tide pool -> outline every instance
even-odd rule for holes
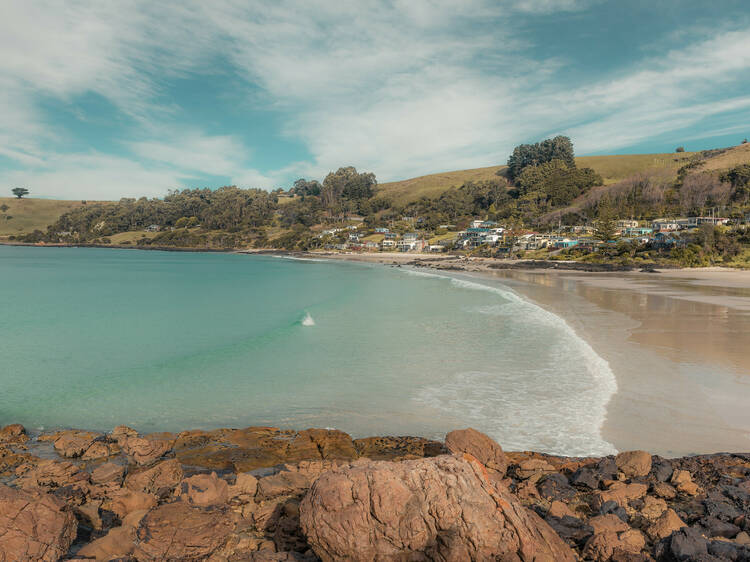
[[[599,434],[606,404],[616,388],[610,367],[560,319],[499,284],[393,267],[243,255],[80,248],[0,247],[0,425],[17,421],[32,429],[71,427],[106,430],[123,423],[144,431],[271,425],[293,428],[334,427],[361,436],[391,434],[440,438],[450,429],[471,426],[486,432],[508,449],[529,449],[572,455],[607,454],[614,450]]]

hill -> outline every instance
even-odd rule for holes
[[[74,201],[27,198],[0,198],[0,236],[6,236],[24,234],[32,232],[36,229],[44,231],[48,225],[52,224],[64,213],[87,204],[79,200]],[[6,211],[1,210],[7,206]]]
[[[452,187],[457,187],[469,181],[482,181],[495,178],[499,170],[503,170],[507,166],[494,166],[482,168],[439,173],[398,181],[379,184],[378,197],[389,197],[397,204],[404,204],[424,196],[435,196]],[[664,169],[676,171],[697,153],[686,152],[682,153],[650,154],[591,156],[576,157],[577,167],[590,167],[602,176],[606,184],[614,183],[636,173],[657,169]],[[750,161],[750,153],[748,153],[747,161]],[[725,167],[730,167],[729,162]]]

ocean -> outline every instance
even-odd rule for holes
[[[470,426],[486,432],[508,450],[533,450],[572,455],[600,455],[614,452],[613,446],[602,438],[599,430],[617,383],[607,363],[559,317],[528,301],[500,282],[379,265],[234,254],[0,246],[0,425],[17,422],[32,430],[75,427],[105,431],[124,423],[144,432],[270,425],[287,428],[330,427],[346,431],[357,437],[392,434],[442,438],[448,430]]]

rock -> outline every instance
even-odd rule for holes
[[[182,500],[192,505],[204,507],[226,504],[229,498],[229,487],[226,481],[218,478],[216,473],[212,472],[210,475],[204,474],[199,474],[183,480],[180,486],[180,496]]]
[[[21,465],[35,462],[36,459],[26,453],[20,453],[13,450],[9,444],[7,445],[0,445],[0,476],[9,475],[18,467]]]
[[[137,543],[133,554],[137,560],[202,560],[208,558],[226,544],[235,528],[236,521],[232,514],[226,510],[221,509],[205,510],[190,506],[182,501],[160,506],[152,510],[141,520],[136,532]]]
[[[288,461],[309,460],[319,457],[324,460],[339,459],[349,460],[357,458],[358,454],[354,446],[351,436],[339,430],[315,429],[310,429],[299,432],[291,444],[287,453]],[[298,447],[302,454],[298,457],[296,453]],[[308,449],[307,441],[312,444],[312,448]],[[308,454],[307,450],[310,450],[312,454]]]
[[[103,523],[99,513],[99,509],[102,503],[101,499],[93,501],[89,501],[74,507],[74,511],[80,521],[86,524],[91,528],[98,531],[103,529]]]
[[[568,507],[568,505],[560,501],[553,501],[550,505],[547,515],[552,517],[561,518],[567,516],[573,517],[577,517],[573,511]]]
[[[675,532],[671,537],[670,542],[670,551],[676,560],[700,560],[700,556],[708,556],[708,541],[702,536],[698,530],[687,527],[683,527]]]
[[[418,437],[370,437],[353,440],[354,446],[359,456],[375,460],[393,460],[410,459],[436,456],[440,454],[445,454],[447,450],[442,443]]]
[[[722,521],[714,517],[707,517],[701,520],[701,525],[707,530],[709,537],[715,537],[734,538],[741,530],[738,526],[731,523]]]
[[[284,495],[291,495],[300,494],[309,488],[312,483],[313,478],[306,474],[284,470],[276,474],[262,478],[258,480],[257,497],[266,499]]]
[[[48,494],[32,494],[0,485],[0,560],[15,561],[29,560],[42,561],[56,561],[66,554],[76,535],[77,523],[74,514],[61,502]]]
[[[669,508],[653,523],[645,531],[652,540],[656,540],[665,538],[669,536],[674,532],[686,526],[686,524],[676,513],[673,509]]]
[[[601,505],[599,512],[601,515],[612,514],[616,515],[621,520],[626,523],[628,522],[628,515],[626,510],[615,501],[608,501]]]
[[[615,458],[615,462],[618,469],[628,478],[635,478],[647,476],[651,470],[652,462],[651,456],[648,452],[638,450],[619,453]]]
[[[123,450],[136,464],[143,465],[147,465],[152,463],[166,454],[171,448],[171,444],[169,441],[160,439],[150,439],[134,436],[122,436],[117,440]]]
[[[708,550],[709,554],[716,557],[720,560],[740,561],[745,562],[750,560],[750,548],[746,547],[742,545],[722,540],[708,541]]]
[[[611,530],[604,531],[593,535],[586,544],[582,552],[585,559],[600,562],[608,561],[616,559],[616,553],[620,559],[628,559],[627,555],[638,555],[645,546],[646,542],[644,537],[639,531],[632,529],[628,529],[618,533]]]
[[[544,477],[537,487],[540,493],[545,499],[558,500],[570,499],[576,495],[576,491],[570,485],[566,477],[559,473],[553,473]]]
[[[11,424],[0,428],[0,443],[5,444],[20,444],[26,442],[29,438],[23,425],[19,424]]]
[[[606,532],[611,532],[618,533],[630,529],[629,525],[621,520],[620,518],[613,514],[607,514],[605,515],[601,515],[590,518],[587,523],[593,528],[594,534],[598,534]]]
[[[700,488],[693,481],[690,472],[683,470],[675,470],[670,481],[680,492],[693,496],[700,493]]]
[[[664,482],[656,482],[652,487],[654,494],[664,499],[669,500],[673,499],[677,496],[677,492],[671,485]]]
[[[663,499],[655,498],[651,496],[644,496],[644,505],[641,509],[640,512],[642,516],[651,521],[658,519],[667,508],[667,504]]]
[[[15,482],[16,485],[24,489],[41,488],[59,488],[67,486],[80,485],[88,483],[89,475],[70,462],[50,460],[43,460],[33,467],[21,474]]]
[[[515,471],[517,477],[523,479],[535,478],[537,480],[546,474],[550,474],[555,472],[555,468],[549,463],[541,459],[529,459],[519,463],[519,464]]]
[[[643,497],[647,492],[648,486],[638,483],[625,484],[620,482],[616,482],[610,486],[607,490],[601,491],[597,491],[594,498],[595,508],[598,503],[598,507],[609,501],[613,501],[622,506],[626,506],[629,501]]]
[[[735,540],[738,544],[746,545],[750,545],[750,534],[744,531],[741,532],[736,535]]]
[[[120,453],[120,446],[115,442],[109,442],[101,440],[92,443],[81,456],[81,459],[86,460],[94,460],[114,456]]]
[[[124,489],[118,489],[110,494],[101,507],[114,513],[121,519],[131,513],[150,509],[157,505],[157,499],[154,495],[139,491]]]
[[[112,529],[104,536],[85,545],[78,551],[78,556],[82,558],[93,558],[97,560],[103,560],[107,561],[112,560],[127,559],[132,555],[135,549],[136,529],[131,526],[127,526],[123,525]]]
[[[669,460],[658,457],[652,457],[652,467],[651,471],[655,479],[659,482],[665,482],[669,480],[673,473],[673,468],[671,463]]]
[[[254,476],[248,473],[238,473],[236,479],[235,484],[229,487],[229,493],[230,497],[235,497],[245,495],[252,497],[254,497],[257,491],[258,481]]]
[[[128,489],[156,495],[157,497],[164,498],[172,494],[184,476],[180,463],[175,459],[163,461],[150,468],[136,473],[128,474],[123,485]]]
[[[98,467],[91,472],[91,481],[95,484],[110,484],[121,485],[125,474],[125,467],[114,463],[109,462],[98,466]]]
[[[500,445],[488,436],[472,428],[452,431],[445,436],[445,446],[451,453],[456,454],[467,453],[473,456],[483,464],[489,470],[496,472],[501,478],[505,476],[508,464],[506,457]]]
[[[598,489],[601,480],[593,468],[582,467],[575,472],[570,479],[570,483],[575,486],[587,488],[593,490]]]
[[[574,553],[547,524],[532,512],[526,511],[504,487],[496,487],[486,469],[472,456],[461,457],[446,456],[393,463],[378,461],[361,461],[323,473],[315,482],[300,506],[300,525],[315,553],[325,562],[344,559],[354,562],[377,559],[423,559],[442,560],[525,559],[575,561]]]
[[[121,425],[114,428],[112,432],[110,433],[110,437],[117,442],[122,446],[122,442],[126,440],[131,437],[138,437],[138,432],[134,429],[124,425]]]
[[[63,457],[73,458],[82,456],[91,445],[98,439],[102,437],[101,433],[76,430],[65,430],[54,434],[53,441],[53,445],[56,452]]]

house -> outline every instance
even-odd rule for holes
[[[154,224],[147,226],[145,230],[148,232],[157,232],[161,230],[161,227],[158,225]]]
[[[679,239],[677,235],[669,232],[659,232],[650,240],[650,244],[655,248],[669,248],[677,246],[684,246],[686,241]]]
[[[398,234],[394,232],[386,232],[385,235],[385,239],[388,240],[395,240],[398,238]]]
[[[364,246],[366,250],[371,251],[375,251],[379,249],[379,244],[373,241],[367,241]]]
[[[408,241],[404,239],[398,241],[396,245],[398,251],[403,252],[413,251],[416,245],[416,241]]]
[[[409,232],[411,233],[406,233],[402,236],[403,241],[410,242],[416,242],[419,236],[416,232]]]
[[[698,226],[698,217],[690,217],[688,218],[679,218],[674,221],[679,225],[679,229],[687,229],[694,228]]]
[[[377,227],[376,229],[375,227],[375,233],[384,234],[386,234],[390,232],[388,228],[381,227]]]
[[[574,247],[579,244],[579,240],[565,238],[565,239],[555,242],[554,247],[561,249],[566,249]]]
[[[444,225],[439,225],[439,227],[437,228],[444,230],[449,230],[455,228],[455,225],[449,224],[442,224]]]
[[[639,226],[638,221],[634,220],[618,220],[617,223],[617,228],[620,230],[631,228],[636,228]]]
[[[726,218],[716,217],[697,217],[698,225],[707,224],[712,224],[717,226],[720,225],[727,225],[731,219]]]
[[[665,232],[668,231],[675,231],[680,228],[679,224],[675,220],[665,219],[657,219],[652,222],[652,229],[655,231]]]
[[[381,243],[381,249],[392,249],[396,248],[397,244],[395,240],[386,238]]]
[[[428,250],[429,252],[434,253],[441,252],[445,251],[445,246],[440,244],[431,244],[433,245],[429,245]]]
[[[593,233],[594,229],[593,227],[581,225],[574,225],[569,228],[569,232],[577,234],[589,234]]]
[[[353,232],[348,235],[349,242],[358,242],[360,239],[360,234],[358,233]]]
[[[638,237],[653,234],[653,228],[641,227],[628,227],[623,229],[622,234],[625,237]]]

